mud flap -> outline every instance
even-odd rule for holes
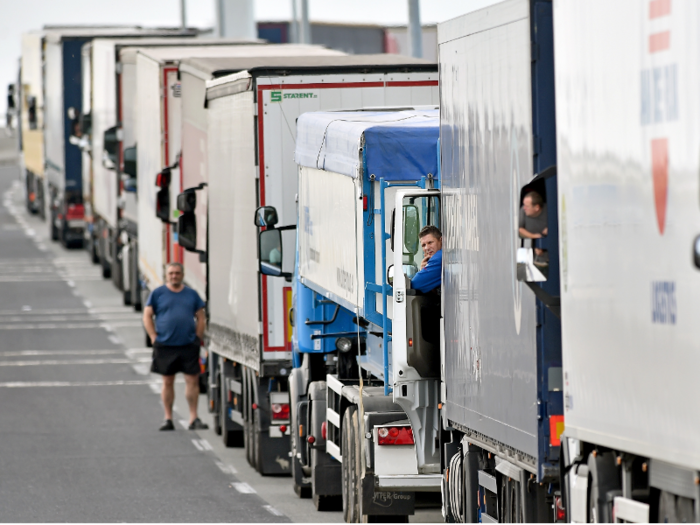
[[[368,473],[362,479],[362,492],[360,500],[360,515],[413,515],[415,510],[415,493],[411,492],[375,491],[374,484],[374,475]]]

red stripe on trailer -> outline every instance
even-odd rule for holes
[[[168,129],[169,124],[168,111],[168,89],[167,76],[169,72],[177,71],[177,68],[173,67],[168,67],[163,69],[163,112],[164,132],[163,137],[164,166],[169,166],[169,136]],[[169,219],[166,225],[166,264],[171,263],[171,236],[172,234]]]
[[[385,82],[381,81],[365,82],[333,83],[288,84],[279,84],[257,85],[258,128],[259,182],[260,189],[259,206],[265,206],[265,168],[264,145],[264,122],[263,91],[275,90],[312,89],[353,88],[431,86],[437,86],[439,81],[433,80],[424,81],[397,81]],[[288,351],[288,346],[269,347],[268,326],[267,276],[261,274],[262,312],[263,334],[263,352],[282,351]]]
[[[649,5],[649,18],[653,19],[665,16],[671,14],[671,0],[652,0]]]
[[[649,36],[649,53],[654,53],[667,50],[670,48],[670,31],[664,31],[662,32],[654,33]]]
[[[430,86],[434,87],[438,86],[438,81],[437,80],[433,81],[390,81],[386,83],[387,87],[402,87],[423,86]]]

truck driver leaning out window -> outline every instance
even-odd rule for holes
[[[419,272],[411,279],[411,287],[419,292],[426,293],[437,289],[441,286],[442,268],[442,234],[436,226],[428,225],[421,229],[419,236],[420,242],[424,255]]]
[[[521,238],[534,239],[539,239],[547,236],[547,222],[548,220],[547,207],[539,193],[532,191],[525,195],[519,217],[519,234]],[[535,257],[534,264],[537,266],[548,266],[549,259],[547,250],[539,248],[535,248]]]

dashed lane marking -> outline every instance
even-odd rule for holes
[[[227,464],[222,463],[224,462],[217,461],[216,464],[217,466],[223,473],[228,474],[233,474],[231,475],[237,474],[237,470],[233,465]]]
[[[230,485],[240,493],[245,494],[254,494],[257,492],[256,491],[253,487],[248,484],[244,482],[235,482]]]
[[[199,441],[200,440],[193,439],[191,440],[193,444],[198,450],[203,452],[204,450],[203,446],[202,445]]]
[[[108,335],[108,340],[114,344],[116,345],[120,345],[122,342],[121,338],[118,336],[113,334],[109,336]]]
[[[284,514],[275,508],[270,505],[264,505],[263,508],[272,514],[276,516],[283,516]]]
[[[133,364],[131,365],[134,371],[139,375],[144,375],[144,376],[149,374],[151,366],[147,363],[142,363],[144,364]]]

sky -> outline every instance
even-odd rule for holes
[[[22,33],[50,24],[135,24],[143,26],[180,26],[180,0],[0,0],[0,117],[0,122],[4,123],[7,85],[16,80]],[[311,21],[361,23],[385,25],[406,25],[408,20],[408,0],[309,0],[309,17]],[[420,0],[421,23],[429,24],[442,22],[493,2],[493,0]],[[213,27],[215,23],[215,0],[186,0],[187,25],[198,27]],[[276,21],[291,19],[292,0],[255,0],[255,18],[259,21]]]

